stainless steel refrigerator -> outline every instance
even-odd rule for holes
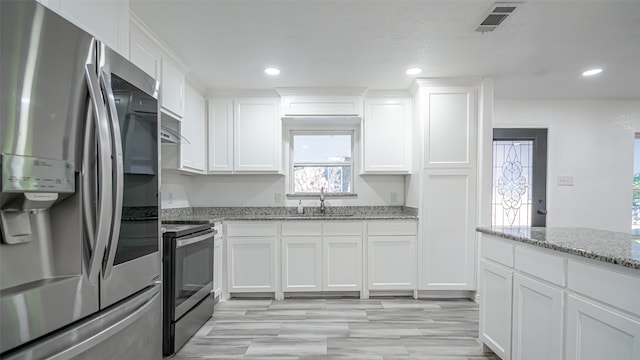
[[[0,357],[10,359],[161,359],[161,316],[159,234],[158,109],[156,81],[93,37],[34,1],[1,0],[0,8],[0,163],[2,169],[0,187]]]

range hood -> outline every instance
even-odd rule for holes
[[[164,126],[161,126],[160,133],[161,142],[169,144],[190,144],[190,142],[176,131]]]

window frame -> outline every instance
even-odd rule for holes
[[[640,193],[640,187],[637,187],[632,185],[632,193],[631,220],[631,230],[633,234],[638,234],[640,233],[640,229],[635,225],[634,220],[634,205],[636,193]],[[634,162],[634,170],[632,176],[632,182],[635,175],[635,161],[638,161],[635,157],[635,150],[636,144],[640,139],[640,133],[636,132],[634,138],[634,148],[633,146],[634,156],[633,158]]]
[[[287,195],[294,197],[319,196],[320,192],[294,192],[295,180],[294,169],[296,165],[313,166],[351,166],[351,176],[349,185],[351,192],[337,192],[325,193],[325,196],[337,197],[342,196],[355,196],[355,191],[356,161],[355,143],[356,141],[356,129],[352,128],[309,129],[291,128],[288,132],[289,139],[288,166],[289,179],[288,184]],[[294,160],[294,137],[297,135],[350,135],[350,141],[351,160],[348,162],[306,162],[296,163]]]

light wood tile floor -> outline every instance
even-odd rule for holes
[[[186,345],[175,355],[174,360],[201,359],[279,359],[286,360],[347,359],[387,360],[402,359],[429,360],[433,359],[454,360],[498,359],[495,355],[483,352],[478,339],[478,306],[470,300],[416,300],[405,298],[381,298],[368,300],[348,299],[289,299],[281,301],[271,300],[232,300],[216,304],[214,315]]]

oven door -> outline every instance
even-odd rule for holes
[[[214,241],[215,231],[211,230],[184,237],[175,238],[175,260],[174,294],[173,294],[175,306],[174,321],[178,320],[186,313],[208,295],[213,289],[213,272],[214,250]]]

